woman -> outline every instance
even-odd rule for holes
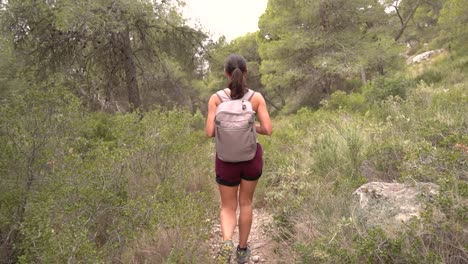
[[[258,181],[262,173],[263,162],[261,145],[257,143],[257,149],[254,158],[248,161],[232,163],[220,160],[217,154],[215,164],[216,176],[216,180],[218,184],[221,200],[221,206],[220,219],[222,234],[224,242],[218,254],[217,263],[229,263],[233,247],[232,237],[236,224],[236,212],[238,204],[240,211],[238,222],[239,230],[239,243],[236,252],[236,256],[238,263],[247,263],[250,256],[250,250],[247,243],[252,223],[252,204],[254,192]],[[240,99],[249,91],[245,79],[247,72],[246,60],[241,55],[231,55],[225,60],[224,73],[228,81],[228,89],[222,91],[232,99]],[[270,136],[272,132],[272,127],[270,118],[264,98],[260,93],[254,92],[250,100],[252,107],[256,114],[259,124],[255,125],[256,133]],[[219,95],[215,93],[210,98],[208,104],[208,112],[206,124],[206,133],[208,137],[215,137],[215,119],[216,109],[221,103],[221,99]]]

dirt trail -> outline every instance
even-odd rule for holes
[[[272,222],[272,216],[262,209],[253,209],[253,222],[248,242],[252,252],[249,264],[260,263],[275,263],[276,261],[273,250],[273,244],[271,240],[271,232],[270,230]],[[214,259],[219,249],[222,238],[219,221],[220,220],[214,222],[211,241],[213,257]],[[233,238],[234,245],[237,247],[238,241],[238,228],[236,227]],[[233,253],[231,262],[232,264],[237,263],[235,260],[235,254]]]

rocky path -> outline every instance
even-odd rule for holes
[[[272,221],[272,217],[264,209],[254,209],[253,214],[253,222],[251,232],[249,238],[249,243],[252,253],[249,264],[260,263],[275,263],[275,260],[271,238],[271,232],[270,230]],[[214,260],[220,247],[222,234],[221,233],[219,221],[215,221],[212,230],[212,236],[211,241],[213,258]],[[236,228],[233,239],[236,248],[238,241],[238,229]],[[234,253],[231,262],[232,264],[237,263],[235,260],[235,255]]]

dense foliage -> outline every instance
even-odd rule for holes
[[[223,62],[227,54],[238,53],[248,60],[248,85],[264,95],[274,119],[274,133],[271,138],[259,137],[265,151],[265,169],[257,190],[255,205],[270,211],[275,221],[270,228],[274,241],[272,256],[286,263],[467,263],[468,188],[466,168],[468,153],[467,121],[468,103],[468,48],[468,0],[381,1],[373,0],[271,0],[259,21],[259,30],[228,42],[223,38],[213,40],[201,29],[188,26],[179,11],[184,1],[110,0],[87,1],[9,0],[0,3],[0,263],[209,263],[212,259],[209,242],[217,215],[218,202],[213,174],[213,142],[203,136],[205,105],[210,95],[224,85]],[[352,191],[368,181],[405,182],[431,182],[440,185],[441,195],[429,205],[420,219],[415,219],[397,233],[382,228],[368,229],[356,220],[352,212]],[[429,50],[439,50],[430,60],[409,64],[413,56]],[[444,217],[433,217],[439,211]]]
[[[201,31],[188,27],[177,11],[177,6],[169,1],[120,1],[101,0],[91,1],[8,1],[2,11],[2,24],[9,42],[15,46],[15,55],[27,61],[27,69],[35,80],[48,80],[52,74],[62,74],[67,81],[67,85],[88,104],[95,109],[102,109],[114,112],[140,108],[151,109],[155,103],[162,105],[181,104],[186,105],[193,101],[188,84],[193,77],[192,73],[198,66],[196,52],[202,48],[202,42],[207,36]]]

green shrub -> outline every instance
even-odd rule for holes
[[[399,179],[400,175],[400,166],[404,162],[405,154],[404,147],[394,142],[386,142],[380,143],[378,142],[370,147],[365,155],[368,162],[366,164],[368,172],[367,173],[372,175],[365,175],[373,180],[378,180],[382,181],[391,182]]]
[[[325,109],[335,110],[340,109],[350,110],[359,112],[364,110],[367,108],[366,99],[363,94],[359,93],[355,93],[347,94],[343,91],[335,91],[328,99],[324,100],[320,103]]]
[[[388,117],[391,116],[395,117],[397,116],[401,116],[402,114],[402,106],[403,102],[404,102],[402,98],[398,96],[390,96],[386,98],[386,99],[372,105],[372,106],[369,111],[370,111],[371,116],[376,116],[379,120],[384,121],[388,121]]]
[[[5,144],[0,155],[0,170],[3,176],[0,188],[0,237],[6,237],[9,232],[11,241],[1,241],[13,249],[8,254],[9,260],[21,263],[64,263],[68,262],[109,263],[117,259],[124,259],[129,261],[181,263],[210,261],[210,256],[203,241],[208,239],[209,227],[205,222],[217,212],[211,185],[206,183],[212,176],[211,156],[213,148],[200,129],[200,117],[180,110],[148,112],[140,122],[138,114],[120,114],[88,113],[79,107],[79,102],[74,96],[59,89],[52,89],[48,93],[32,91],[13,99],[1,107],[0,142]],[[141,254],[139,246],[153,248],[158,252],[158,256]],[[158,238],[146,240],[149,234]],[[165,234],[170,240],[161,242]]]
[[[298,242],[294,248],[300,257],[302,263],[422,263],[463,263],[467,253],[463,250],[463,244],[467,242],[463,234],[462,221],[441,221],[437,214],[432,214],[429,209],[422,219],[414,219],[405,225],[399,232],[390,234],[381,228],[376,227],[365,229],[351,219],[344,218],[328,233],[324,234],[319,238],[307,243],[304,241]]]
[[[1,242],[7,250],[1,252],[10,261],[17,261],[22,251],[27,249],[20,246],[25,236],[20,230],[27,219],[30,202],[34,200],[34,196],[40,186],[48,184],[50,174],[57,168],[56,160],[64,153],[63,145],[69,142],[68,132],[74,133],[74,123],[79,117],[79,100],[64,88],[51,86],[48,90],[37,90],[35,86],[20,94],[13,93],[3,101],[0,107],[0,141],[2,145],[2,150],[0,156],[0,170],[2,174],[2,183],[0,187],[0,213],[2,219],[0,226],[0,232]]]
[[[399,97],[405,99],[408,91],[408,89],[412,87],[414,83],[412,81],[401,75],[395,75],[397,76],[390,77],[380,76],[370,82],[367,86],[363,88],[365,96],[369,102],[379,102],[385,99],[390,96]]]
[[[362,156],[364,144],[363,138],[365,133],[361,128],[359,124],[348,124],[349,121],[335,124],[332,120],[330,125],[322,127],[322,131],[318,134],[314,136],[315,141],[311,148],[311,156],[314,163],[312,168],[319,176],[333,178],[339,176],[344,176],[357,177],[359,173],[358,169],[362,160]],[[344,119],[347,117],[341,117]]]
[[[426,70],[421,74],[416,77],[415,80],[418,83],[422,81],[429,84],[441,82],[443,78],[443,74],[439,71],[435,70]]]
[[[464,85],[459,85],[451,88],[429,86],[421,83],[417,88],[412,91],[411,96],[408,101],[404,103],[400,109],[411,120],[409,133],[419,138],[423,138],[435,146],[451,147],[458,143],[462,143],[466,124],[466,118],[465,109],[468,104],[468,98],[464,90]]]

